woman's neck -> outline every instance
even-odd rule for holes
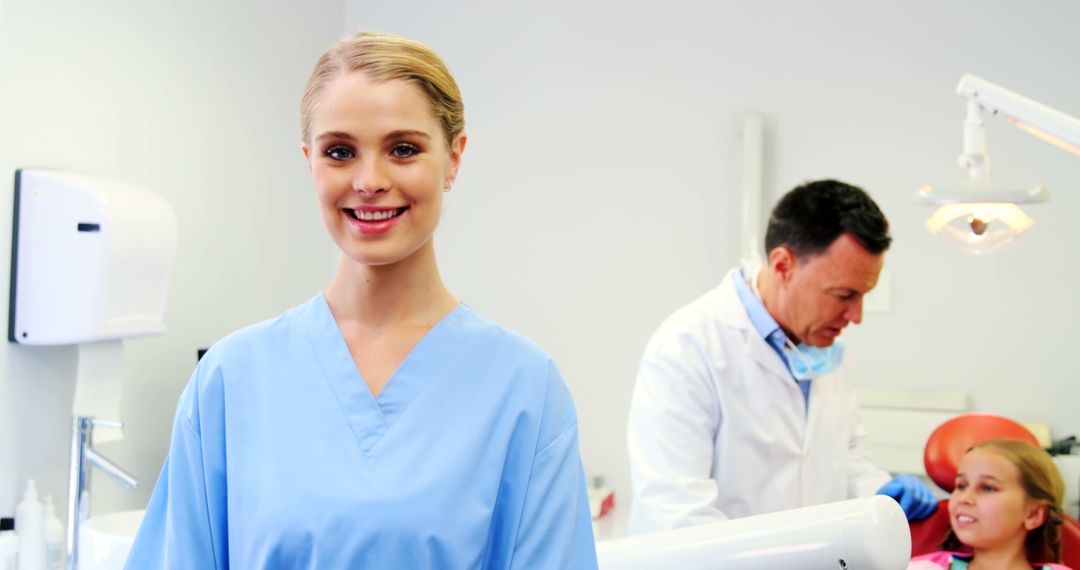
[[[438,272],[433,245],[431,240],[407,258],[393,264],[373,266],[358,263],[346,255],[342,255],[337,271],[325,294],[328,303],[339,323],[344,320],[362,328],[379,329],[404,324],[433,324],[452,310],[459,303],[445,287]]]

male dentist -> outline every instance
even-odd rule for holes
[[[863,297],[876,285],[891,240],[885,215],[863,190],[837,180],[821,180],[802,185],[785,194],[771,213],[765,239],[766,263],[763,267],[744,266],[731,269],[718,287],[669,316],[652,337],[643,355],[631,405],[628,438],[633,494],[630,518],[631,533],[651,532],[883,493],[897,499],[910,521],[927,517],[936,509],[936,501],[928,488],[912,475],[891,476],[874,464],[862,445],[866,433],[861,423],[852,380],[843,371],[843,345],[837,338],[847,324],[861,322]]]

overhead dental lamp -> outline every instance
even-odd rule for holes
[[[917,193],[917,203],[940,206],[925,222],[926,228],[932,233],[943,237],[964,251],[975,254],[988,253],[1008,244],[1033,225],[1033,221],[1018,205],[1045,202],[1049,197],[1041,184],[1027,189],[1003,189],[992,184],[985,137],[984,117],[986,113],[1001,116],[1014,125],[1039,138],[1080,157],[1080,120],[978,77],[968,74],[962,77],[956,92],[967,100],[967,116],[964,122],[963,151],[959,158],[959,165],[967,174],[967,178],[954,189],[943,190],[924,185]]]

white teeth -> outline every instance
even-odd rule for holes
[[[354,209],[353,212],[355,217],[363,221],[379,221],[391,218],[395,216],[397,212],[396,210],[373,211],[365,211]]]
[[[967,523],[974,522],[974,518],[969,516],[961,515],[957,517],[957,520],[962,523]]]

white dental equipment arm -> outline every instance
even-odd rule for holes
[[[911,546],[910,532],[905,515],[896,501],[886,496],[869,497],[677,529],[651,534],[598,542],[597,551],[600,570],[702,570],[725,569],[754,570],[776,569],[825,570],[903,570],[910,560]]]
[[[967,74],[961,77],[956,93],[968,101],[968,113],[964,133],[964,153],[960,158],[960,165],[974,178],[984,175],[986,148],[982,117],[982,111],[1002,117],[1015,126],[1043,140],[1080,157],[1080,120],[1029,98],[973,75]]]

